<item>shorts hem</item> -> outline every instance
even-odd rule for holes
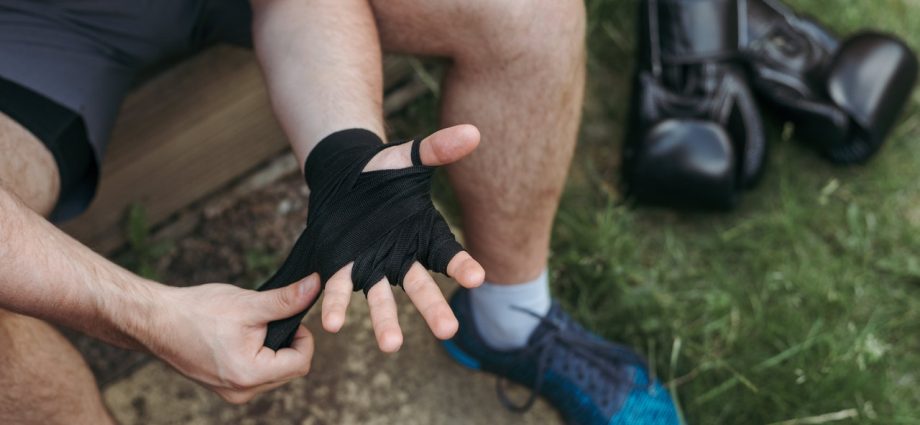
[[[88,136],[83,118],[77,113],[41,94],[14,82],[0,77],[0,110],[25,128],[44,144],[52,154],[57,165],[60,178],[60,193],[50,217],[53,222],[62,222],[77,216],[88,207],[95,194],[99,176],[99,165]]]

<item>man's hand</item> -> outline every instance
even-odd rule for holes
[[[319,278],[314,274],[297,283],[279,289],[263,292],[252,291],[225,284],[209,284],[185,288],[161,287],[152,314],[150,329],[142,331],[139,339],[151,352],[164,360],[180,372],[212,390],[230,403],[245,403],[260,393],[273,389],[308,373],[314,348],[313,336],[302,324],[298,330],[290,347],[275,351],[263,346],[267,324],[271,321],[286,318],[303,310],[318,296]]]
[[[435,336],[441,339],[451,338],[458,330],[458,322],[437,285],[424,267],[416,261],[406,275],[403,286],[410,299],[422,315]],[[480,142],[480,134],[473,125],[460,125],[438,131],[422,141],[420,151],[422,163],[431,166],[446,165],[457,161],[473,152]],[[367,295],[372,322],[380,349],[385,352],[396,352],[400,347],[404,338],[397,320],[397,310],[391,286],[385,277],[370,289]],[[326,283],[322,309],[323,328],[334,333],[342,328],[353,288],[351,273],[352,267],[350,263],[333,275]],[[461,251],[450,262],[447,269],[448,275],[454,278],[464,287],[472,288],[482,284],[485,273],[482,267],[466,251]],[[407,143],[396,147],[382,150],[365,166],[364,171],[405,168],[412,166],[411,145]]]
[[[30,210],[13,194],[4,190],[0,181],[0,308],[63,325],[123,348],[150,351],[184,374],[216,392],[229,402],[242,403],[261,393],[307,373],[313,353],[312,335],[301,325],[295,336],[292,347],[276,351],[263,348],[268,323],[300,312],[318,296],[319,278],[314,275],[278,290],[258,292],[223,284],[213,284],[184,288],[169,287],[139,277],[112,263],[76,241]]]
[[[280,0],[252,0],[254,45],[268,85],[273,107],[301,166],[319,141],[336,131],[344,129],[366,129],[380,136],[385,135],[382,108],[383,81],[380,43],[372,8],[367,0],[322,0],[314,1]],[[405,276],[403,287],[438,338],[449,338],[456,332],[458,324],[443,296],[422,265],[415,263]],[[428,165],[450,164],[471,153],[479,143],[479,131],[473,126],[456,126],[436,133],[424,141],[421,147],[422,162]],[[378,344],[383,351],[396,351],[402,345],[402,335],[396,319],[396,306],[390,286],[386,281],[369,289],[368,299]],[[350,276],[351,266],[346,266],[328,279],[322,310],[324,328],[335,333],[342,327],[353,287]],[[463,251],[448,264],[448,273],[464,286],[478,286],[485,279],[482,267]],[[367,171],[411,166],[410,144],[384,150],[368,164]]]

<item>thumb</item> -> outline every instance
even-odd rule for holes
[[[423,165],[438,166],[455,162],[470,154],[478,147],[481,137],[478,129],[474,125],[465,124],[451,127],[440,130],[423,139],[420,148],[420,155]],[[410,165],[411,165],[411,143],[399,146],[407,151]]]
[[[252,311],[255,319],[261,322],[268,322],[287,318],[295,315],[305,310],[314,302],[318,295],[320,287],[318,274],[314,273],[299,281],[281,288],[256,293]]]
[[[462,124],[440,130],[423,139],[419,148],[420,157],[423,164],[429,166],[438,166],[453,163],[472,153],[479,145],[481,137],[479,131],[474,125]],[[405,143],[395,147],[384,149],[371,160],[365,167],[363,171],[371,171],[389,169],[399,169],[412,166],[411,151],[413,143]]]

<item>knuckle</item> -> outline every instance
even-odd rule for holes
[[[422,312],[423,316],[430,317],[437,317],[441,315],[446,315],[447,311],[445,309],[449,310],[449,307],[445,306],[444,303],[439,300],[435,300],[428,303],[419,307],[419,310]]]
[[[287,309],[292,307],[295,302],[297,290],[296,285],[291,285],[278,292],[277,296],[274,299],[277,306],[282,309]]]
[[[424,287],[428,283],[428,279],[421,277],[416,277],[404,283],[404,287],[407,291],[411,291],[420,289]]]
[[[375,316],[381,320],[385,320],[396,316],[397,312],[395,302],[392,300],[383,299],[385,300],[379,300],[369,303],[369,307],[372,311],[371,318],[373,319]]]
[[[346,305],[341,301],[329,298],[324,301],[323,309],[324,307],[325,312],[323,313],[323,317],[334,317],[346,309]]]
[[[389,305],[393,303],[390,299],[382,296],[372,297],[369,294],[368,299],[368,303],[369,307],[373,310],[377,310],[382,311],[383,308],[389,307]]]
[[[376,326],[379,331],[382,335],[398,332],[398,323],[394,315],[384,315],[379,318],[376,322]]]

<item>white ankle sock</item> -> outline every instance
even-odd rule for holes
[[[507,350],[524,347],[529,337],[540,322],[535,316],[511,307],[517,307],[544,316],[550,311],[551,303],[547,270],[544,270],[535,280],[517,284],[497,284],[486,282],[481,286],[471,290],[470,297],[472,315],[477,329],[484,340],[492,349]]]

